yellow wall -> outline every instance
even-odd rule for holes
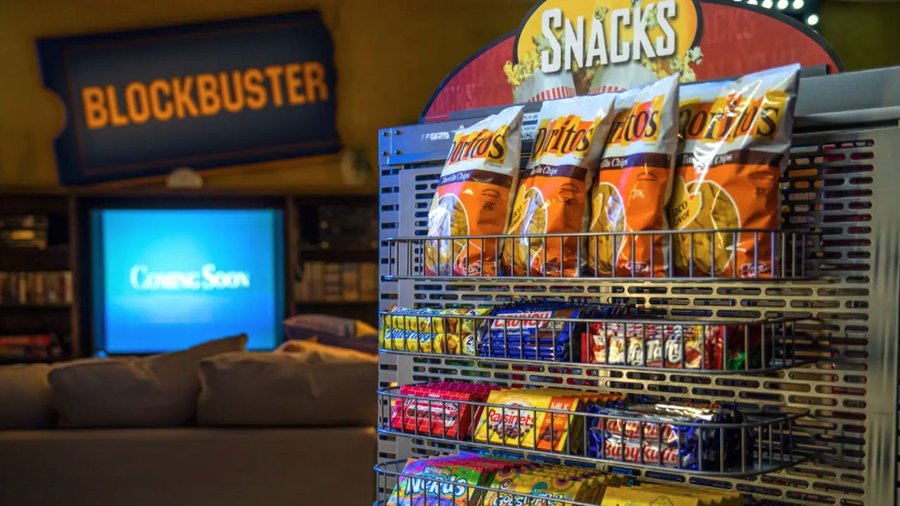
[[[101,0],[0,0],[0,61],[4,62],[0,79],[0,185],[57,185],[52,141],[63,124],[62,107],[52,94],[42,89],[34,44],[34,38],[155,26],[285,12],[314,8],[321,9],[335,41],[335,58],[339,80],[337,96],[338,126],[345,146],[365,149],[370,165],[376,166],[377,128],[415,122],[427,100],[442,79],[463,59],[499,36],[516,28],[530,6],[529,1],[497,0],[166,0],[146,1]],[[216,186],[289,186],[313,192],[374,191],[374,176],[363,187],[345,187],[337,170],[337,156],[325,159],[280,161],[265,164],[265,171],[258,166],[232,169],[207,177],[208,184]]]
[[[335,39],[335,58],[338,70],[338,125],[345,146],[364,149],[371,165],[376,166],[377,128],[415,122],[430,94],[445,75],[465,58],[499,36],[516,28],[532,4],[526,0],[157,0],[153,2],[118,0],[0,0],[0,109],[0,185],[57,185],[52,141],[64,122],[61,104],[41,87],[34,40],[39,37],[139,28],[319,8]],[[821,31],[834,45],[849,69],[898,64],[898,30],[890,23],[900,17],[900,3],[825,2],[822,9]],[[252,167],[240,167],[206,177],[209,185],[220,186],[296,187],[313,192],[374,191],[374,176],[364,186],[348,187],[340,180],[337,156],[324,159],[279,161]]]
[[[845,64],[846,70],[856,70],[879,67],[900,65],[900,31],[897,26],[897,21],[900,17],[900,2],[877,1],[871,2],[829,0],[823,3],[820,10],[820,22],[819,31],[832,45]]]

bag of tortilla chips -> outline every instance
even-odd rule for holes
[[[501,235],[505,230],[512,202],[510,193],[515,189],[521,160],[521,139],[522,105],[505,109],[455,133],[451,149],[441,174],[428,216],[428,237],[442,237],[481,235]],[[426,239],[425,244],[425,274],[433,276],[496,276],[500,245],[496,239]]]
[[[539,237],[543,234],[576,234],[585,230],[589,216],[587,198],[596,164],[600,156],[611,121],[615,95],[597,95],[544,102],[539,114],[535,140],[527,167],[522,171],[507,233],[511,235],[536,235],[532,237],[514,238],[503,244],[503,263],[505,272],[517,276],[558,276],[573,277],[578,275],[581,236]]]
[[[677,273],[691,276],[752,277],[771,278],[775,253],[773,233],[735,230],[774,230],[780,226],[780,177],[788,162],[799,69],[797,64],[755,73],[732,81],[685,86],[681,96],[679,124],[683,143],[677,162],[675,183],[669,209],[671,228],[681,230],[713,230],[705,233],[678,234],[674,238],[674,260]]]
[[[670,196],[672,173],[677,146],[676,124],[678,100],[678,75],[673,75],[642,87],[619,93],[616,99],[616,113],[601,161],[598,175],[592,191],[592,214],[589,231],[613,233],[589,238],[588,273],[597,276],[634,277],[662,277],[666,275],[666,241],[663,235],[636,235],[623,233],[667,229],[665,206]]]

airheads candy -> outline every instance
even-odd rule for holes
[[[738,80],[686,86],[682,91],[678,126],[684,142],[677,162],[675,183],[668,213],[671,227],[680,230],[710,230],[714,231],[676,235],[674,243],[674,260],[676,271],[679,275],[737,277],[771,277],[775,254],[772,235],[768,233],[736,230],[773,230],[780,226],[780,177],[788,162],[798,78],[799,65],[791,65],[744,76]]]
[[[521,157],[521,127],[523,107],[515,105],[456,132],[428,214],[428,237],[448,239],[425,240],[425,274],[434,276],[496,275],[500,246],[496,239],[477,240],[449,239],[454,236],[483,235],[499,235],[505,231],[512,202],[511,193],[516,186]]]
[[[634,235],[625,233],[667,229],[665,209],[671,190],[671,176],[677,145],[676,123],[678,99],[678,78],[676,74],[646,86],[618,94],[615,117],[600,164],[599,173],[592,190],[592,212],[589,231],[611,233],[591,238],[588,254],[588,272],[596,276],[637,277],[663,277],[666,273],[665,243],[662,235]]]

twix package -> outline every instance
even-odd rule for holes
[[[577,276],[580,236],[543,237],[544,234],[576,234],[585,230],[589,216],[587,198],[593,176],[612,118],[615,95],[596,95],[544,102],[539,114],[534,143],[528,164],[521,173],[507,234],[536,236],[516,238],[504,244],[503,264],[506,271],[516,276],[559,276],[572,277]]]
[[[645,86],[620,93],[616,99],[616,113],[600,164],[599,173],[592,191],[592,213],[589,231],[610,233],[591,238],[588,256],[589,273],[600,276],[645,277],[663,277],[666,270],[664,235],[638,235],[630,233],[667,229],[665,209],[671,190],[671,176],[677,147],[678,75],[673,75]]]
[[[512,202],[511,192],[516,188],[521,156],[521,139],[522,105],[505,109],[455,133],[452,145],[440,177],[428,216],[428,237],[443,238],[474,235],[499,235],[505,231]],[[497,274],[496,260],[499,256],[499,245],[496,240],[428,239],[425,245],[425,274],[435,276],[493,276]]]
[[[677,162],[675,183],[669,209],[669,220],[673,229],[712,231],[677,235],[674,244],[674,263],[679,274],[700,276],[745,277],[771,277],[774,257],[773,237],[770,233],[752,231],[776,229],[780,223],[780,177],[787,164],[793,125],[793,113],[798,81],[799,65],[791,65],[744,76],[738,80],[686,86],[682,92],[678,125],[683,142]]]

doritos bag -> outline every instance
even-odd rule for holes
[[[674,239],[674,260],[677,273],[696,276],[751,277],[771,277],[774,257],[773,238],[769,233],[739,232],[735,229],[772,230],[780,226],[780,177],[788,162],[799,65],[792,65],[747,75],[735,81],[685,86],[681,98],[679,124],[683,142],[676,169],[676,178],[669,208],[671,228],[681,230],[723,230],[719,232],[679,234]]]
[[[512,214],[507,233],[513,235],[536,235],[528,238],[514,238],[503,245],[503,263],[505,271],[515,276],[560,276],[573,277],[577,275],[580,236],[546,237],[542,234],[576,234],[585,230],[588,218],[587,196],[597,161],[600,156],[612,117],[614,95],[599,95],[544,102],[539,115],[534,144],[528,165],[521,173]]]
[[[453,143],[441,174],[428,216],[428,237],[442,237],[480,235],[501,235],[505,230],[512,201],[510,193],[516,186],[521,158],[521,137],[522,105],[505,109],[455,133]],[[425,240],[425,274],[435,276],[496,276],[500,246],[496,239],[475,240],[456,239],[432,240]]]
[[[677,146],[676,122],[678,99],[678,76],[674,75],[645,86],[617,94],[616,113],[600,164],[599,173],[592,192],[592,216],[589,231],[614,233],[590,238],[588,256],[588,273],[600,276],[616,276],[663,277],[666,269],[664,235],[623,235],[622,233],[667,229],[665,207],[671,192],[671,177]]]

